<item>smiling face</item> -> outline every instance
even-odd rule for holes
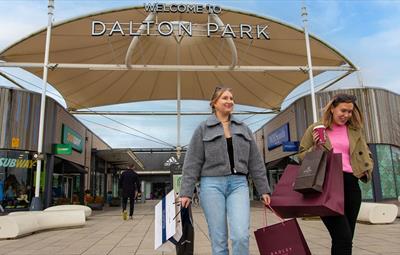
[[[213,105],[215,110],[225,115],[230,114],[232,113],[234,105],[234,101],[232,93],[229,91],[224,91],[221,95]]]
[[[333,121],[334,124],[339,125],[344,125],[349,121],[352,116],[354,107],[354,104],[352,103],[340,103],[335,107],[332,106],[331,110]]]

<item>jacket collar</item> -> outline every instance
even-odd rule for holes
[[[209,116],[206,122],[207,126],[214,126],[220,123],[221,123],[218,118],[217,118],[215,114],[213,114]],[[244,123],[243,122],[237,119],[232,115],[230,117],[230,121],[240,125]]]

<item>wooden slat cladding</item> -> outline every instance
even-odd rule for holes
[[[39,125],[40,105],[40,94],[18,90],[4,88],[0,88],[0,95],[1,100],[0,105],[0,118],[2,122],[1,127],[0,147],[6,149],[16,149],[33,151],[37,151],[37,145]],[[50,120],[49,117],[49,113],[53,107],[48,99],[46,105],[49,109],[47,112],[45,128]],[[20,139],[18,146],[12,146],[12,138]],[[44,150],[48,149],[45,142],[44,144],[45,146]]]
[[[37,151],[38,143],[39,121],[40,113],[41,95],[34,92],[0,87],[0,149],[10,149],[30,151]],[[60,105],[53,99],[48,97],[46,100],[46,112],[44,128],[44,135],[43,152],[48,153],[52,153],[52,145],[62,143],[62,125],[66,125],[80,135],[83,141],[83,150],[80,152],[73,150],[72,155],[57,155],[57,157],[82,165],[87,164],[90,160],[84,156],[88,155],[89,159],[94,144],[95,148],[108,149],[111,147],[107,144],[89,130],[76,118],[70,114]],[[18,146],[12,144],[12,138],[19,139]]]
[[[9,104],[10,92],[8,89],[4,88],[0,88],[0,148],[4,148],[5,146],[6,135],[7,127],[7,123],[9,112]]]
[[[335,95],[339,93],[345,93],[355,95],[357,98],[357,103],[364,116],[364,129],[366,137],[368,143],[378,143],[400,145],[400,96],[387,90],[375,88],[363,88],[359,89],[348,89],[319,93],[317,94],[318,102],[318,107],[321,108]],[[310,109],[308,112],[311,113]]]

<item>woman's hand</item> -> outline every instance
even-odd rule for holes
[[[320,144],[320,141],[318,133],[315,131],[312,132],[313,136],[313,141],[315,145]]]
[[[271,201],[271,197],[267,194],[263,194],[262,197],[262,203],[266,206],[268,206],[269,205]]]
[[[188,208],[191,202],[191,198],[187,197],[180,197],[181,206],[184,208]]]

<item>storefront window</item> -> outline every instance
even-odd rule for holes
[[[0,151],[0,202],[4,209],[16,209],[29,207],[33,191],[33,169],[36,165],[35,161],[33,161],[30,153],[22,151]]]
[[[103,196],[104,192],[104,174],[102,173],[97,173],[95,174],[96,178],[96,184],[95,195],[98,196]]]
[[[67,199],[65,193],[64,194],[63,176],[60,174],[53,173],[52,188],[52,193],[53,203],[54,205],[65,204],[67,203]]]
[[[80,190],[80,175],[66,174],[65,175],[59,174],[53,174],[52,189],[53,203],[54,205],[69,204],[80,204],[79,198]]]
[[[74,175],[73,178],[73,185],[72,200],[72,204],[80,204],[80,199],[81,187],[80,189],[81,183],[81,179],[80,175]]]
[[[362,199],[365,200],[373,200],[373,196],[372,181],[371,181],[367,183],[361,182],[359,182],[360,186],[359,184],[362,194]]]
[[[377,160],[381,182],[382,194],[382,199],[392,199],[397,198],[396,185],[394,175],[393,163],[392,159],[391,146],[389,145],[376,145],[377,155]]]
[[[119,197],[119,192],[118,194],[119,188],[119,176],[117,175],[113,175],[112,178],[112,193],[113,197]]]
[[[400,196],[400,148],[392,146],[392,153],[393,165],[395,177],[396,186],[397,192],[397,196]]]

